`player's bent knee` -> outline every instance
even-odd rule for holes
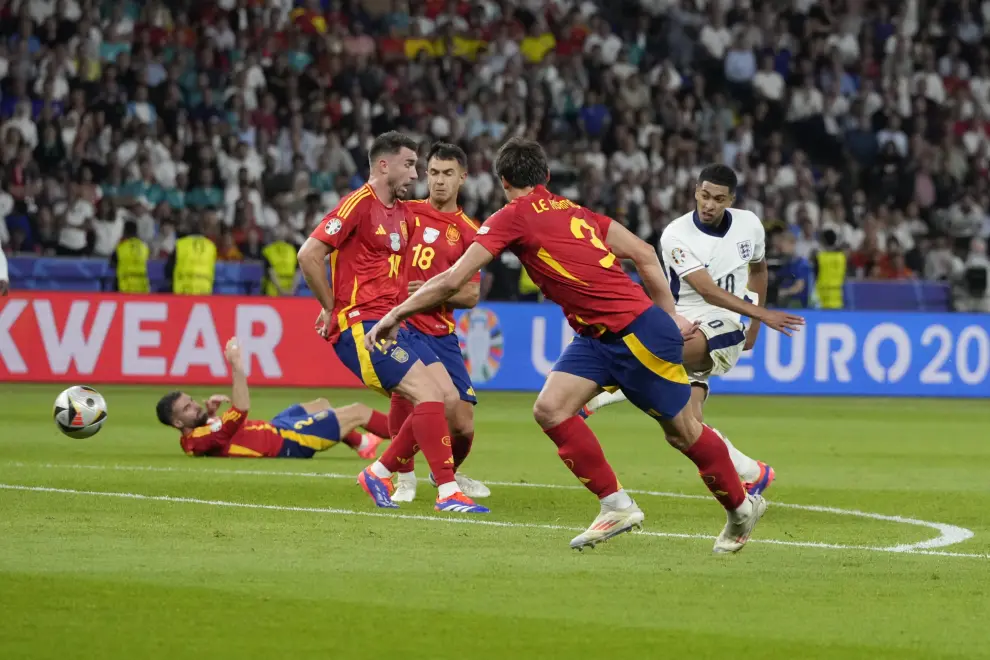
[[[454,412],[451,418],[451,432],[458,435],[471,435],[474,431],[474,423],[473,406],[469,403],[464,401],[458,400],[454,408]]]
[[[533,408],[533,414],[536,421],[543,429],[549,429],[558,425],[570,417],[566,412],[562,412],[562,407],[558,405],[548,397],[541,396],[537,398]]]

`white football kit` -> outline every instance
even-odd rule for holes
[[[725,374],[734,367],[744,349],[746,329],[739,314],[708,303],[684,278],[694,272],[704,268],[719,287],[739,298],[756,305],[759,297],[748,289],[749,264],[763,260],[765,256],[765,230],[759,218],[750,211],[731,208],[726,210],[722,225],[716,230],[702,224],[695,212],[685,214],[668,225],[661,235],[661,254],[675,300],[677,313],[690,320],[700,322],[700,329],[706,336],[713,365],[709,371],[689,373],[690,382],[707,385],[708,376]]]

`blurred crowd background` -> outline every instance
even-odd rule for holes
[[[500,143],[519,134],[541,140],[551,158],[553,190],[613,217],[656,246],[665,224],[694,208],[694,180],[703,164],[720,161],[737,169],[741,183],[736,206],[754,211],[766,224],[775,305],[813,306],[815,260],[821,251],[843,252],[847,278],[940,280],[951,284],[957,309],[989,311],[987,241],[990,234],[990,0],[609,0],[423,1],[387,0],[173,1],[15,0],[0,3],[0,240],[6,252],[113,259],[126,228],[148,247],[150,259],[171,257],[179,237],[198,233],[213,241],[220,261],[263,260],[267,244],[299,244],[328,209],[367,177],[367,148],[375,134],[398,128],[423,140],[457,142],[469,153],[470,171],[461,199],[465,211],[481,221],[504,203],[489,164]],[[493,264],[485,285],[490,300],[531,299],[534,295],[511,253]],[[412,195],[426,197],[424,175]]]

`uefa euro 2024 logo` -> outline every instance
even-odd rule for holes
[[[474,308],[463,313],[457,323],[456,330],[462,355],[473,383],[484,383],[493,379],[498,372],[504,351],[503,346],[504,340],[498,317],[494,312],[484,308]]]

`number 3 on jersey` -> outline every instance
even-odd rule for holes
[[[616,257],[609,249],[601,239],[599,239],[594,228],[584,219],[577,217],[572,217],[570,227],[572,233],[575,238],[582,239],[588,238],[594,247],[607,252],[606,256],[599,260],[600,265],[604,268],[609,268],[614,264]],[[586,229],[588,233],[587,238],[584,233]]]
[[[425,271],[430,269],[433,260],[435,256],[435,252],[434,248],[427,246],[425,247],[421,244],[417,244],[413,250],[413,265],[421,270]]]

